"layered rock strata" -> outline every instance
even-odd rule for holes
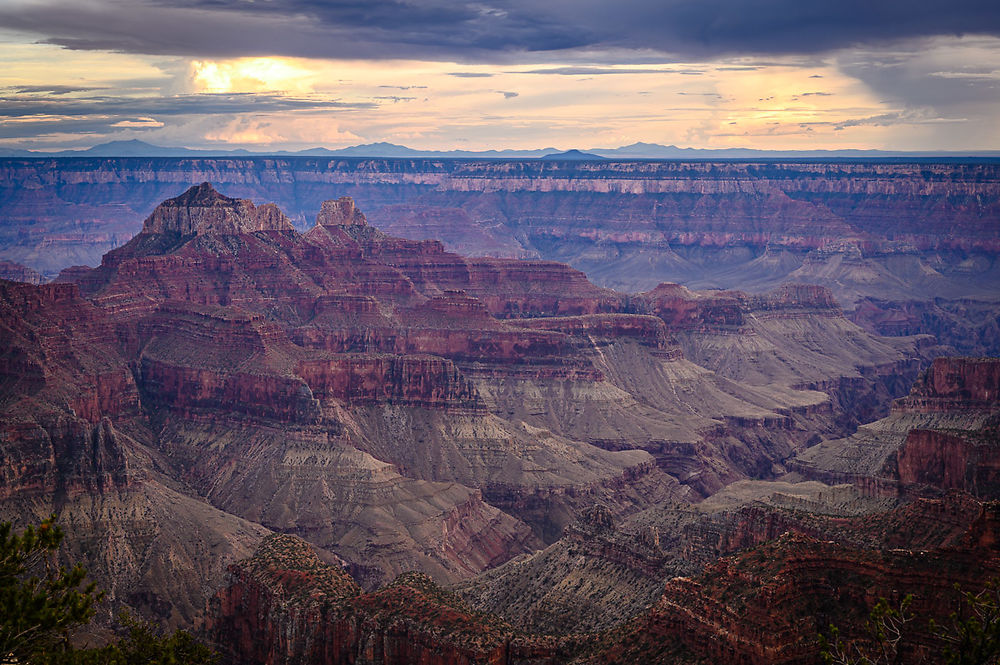
[[[885,494],[930,493],[959,488],[985,498],[1000,498],[997,473],[1000,418],[1000,358],[938,358],[914,386],[909,396],[896,400],[888,417],[862,427],[851,438],[828,441],[800,453],[789,464],[789,468],[806,477],[838,482],[851,482],[873,493]]]
[[[11,352],[2,355],[5,505],[21,521],[53,508],[76,521],[78,531],[124,533],[135,526],[118,511],[143,511],[143,529],[161,535],[153,550],[129,550],[116,544],[88,562],[124,603],[175,624],[194,619],[198,599],[228,561],[271,530],[300,535],[328,558],[340,557],[361,586],[370,590],[408,570],[422,570],[440,582],[457,582],[559,539],[565,528],[600,502],[614,521],[664,502],[681,503],[747,477],[773,477],[785,472],[782,461],[815,439],[846,434],[836,399],[801,384],[855,380],[908,362],[917,344],[887,344],[843,321],[824,290],[791,286],[766,297],[735,294],[630,297],[596,286],[577,270],[553,262],[457,257],[437,242],[396,239],[370,226],[349,198],[322,205],[315,227],[300,235],[277,209],[222,195],[204,183],[154,209],[138,236],[107,254],[98,268],[68,270],[57,284],[3,286],[4,329]],[[758,344],[736,345],[730,355],[735,368],[756,364],[760,373],[726,376],[684,357],[699,348],[691,335],[770,337],[772,349],[782,331],[789,333],[778,351],[754,354]],[[183,529],[196,522],[199,536],[187,545],[172,539],[171,501]],[[852,334],[840,351],[816,351],[842,329]],[[204,555],[196,575],[176,573],[178,565]],[[715,298],[722,314],[698,313],[699,301]],[[774,373],[773,367],[809,358],[803,370]],[[204,556],[206,542],[222,548],[223,557]],[[76,498],[92,507],[74,514]]]

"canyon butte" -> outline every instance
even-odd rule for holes
[[[813,663],[818,657],[817,635],[834,622],[855,635],[878,598],[911,593],[920,618],[945,616],[961,602],[954,585],[976,593],[1000,572],[997,492],[1000,484],[1000,358],[953,356],[956,349],[985,354],[996,344],[996,173],[987,165],[871,169],[885,188],[861,187],[852,173],[802,188],[809,196],[755,188],[757,230],[722,214],[748,195],[739,179],[710,174],[695,196],[692,176],[643,175],[639,164],[613,182],[591,177],[582,198],[558,161],[527,169],[500,163],[492,174],[450,163],[386,177],[380,161],[367,179],[399,189],[432,185],[419,209],[384,204],[377,213],[395,223],[373,225],[350,197],[316,200],[308,231],[298,210],[227,197],[205,182],[157,205],[133,238],[123,225],[97,266],[10,268],[16,281],[0,281],[0,518],[24,525],[55,512],[67,533],[66,560],[82,560],[109,597],[98,618],[106,624],[123,607],[170,628],[196,629],[233,663]],[[566,203],[540,212],[572,229],[589,197],[591,223],[548,245],[581,253],[572,263],[665,265],[644,260],[650,236],[594,232],[601,219],[647,218],[614,203],[650,188],[683,193],[692,227],[665,239],[716,272],[743,262],[770,267],[744,291],[697,288],[699,284],[595,282],[540,251],[542,235],[521,234],[506,256],[461,256],[437,240],[391,236],[393,224],[458,227],[510,244],[495,228],[466,222],[460,204],[425,207],[439,195],[531,225],[530,201]],[[50,198],[136,177],[137,171],[5,159],[29,187],[4,201],[5,210],[51,208],[43,227],[58,228],[70,214]],[[820,210],[810,196],[821,190],[868,212],[869,227],[810,224],[766,226],[775,209]],[[893,204],[919,196],[930,209],[905,234],[885,228]],[[940,638],[922,621],[902,645],[909,663],[940,649]],[[352,195],[364,166],[352,163],[353,172],[324,171]],[[269,179],[265,166],[243,175],[252,185]],[[213,163],[228,179],[246,165]],[[952,219],[952,237],[940,230],[940,214]],[[54,267],[64,268],[52,283],[37,283]],[[102,246],[79,235],[67,246]],[[147,184],[128,189],[140,197],[157,189]],[[767,179],[793,178],[774,165]],[[837,288],[806,283],[817,274]]]

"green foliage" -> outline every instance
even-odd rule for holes
[[[872,609],[866,622],[866,638],[848,641],[842,640],[837,626],[830,625],[830,636],[819,635],[822,661],[830,665],[893,665],[899,662],[900,652],[899,648],[904,635],[906,625],[915,618],[907,609],[912,601],[912,594],[903,598],[898,607],[891,606],[886,598],[881,598]]]
[[[85,583],[86,571],[80,564],[68,569],[54,566],[54,556],[65,535],[51,516],[37,527],[29,526],[20,534],[14,533],[10,523],[0,523],[0,665],[214,665],[218,660],[216,654],[182,630],[162,637],[147,623],[123,614],[120,618],[126,633],[120,640],[99,649],[73,650],[68,641],[68,630],[87,623],[95,613],[94,604],[103,597],[93,583]]]
[[[60,643],[65,644],[68,631],[89,621],[94,613],[94,603],[102,597],[93,583],[85,583],[86,570],[79,564],[71,568],[57,567],[54,561],[55,553],[63,539],[63,533],[51,516],[37,527],[29,526],[20,534],[14,533],[10,523],[0,523],[0,664],[31,662],[44,652],[53,650]]]
[[[950,615],[948,623],[943,625],[930,619],[928,623],[930,629],[944,644],[939,662],[945,665],[1000,665],[1000,582],[993,580],[979,593],[963,592],[956,584],[961,600],[960,610]],[[900,644],[905,637],[908,626],[916,617],[907,610],[913,596],[906,596],[897,608],[891,607],[883,597],[872,610],[866,623],[867,637],[845,642],[836,626],[831,625],[829,635],[819,635],[821,660],[829,665],[889,665],[900,662]]]
[[[147,623],[123,614],[118,618],[128,632],[121,640],[98,649],[79,650],[53,654],[40,663],[44,665],[213,665],[219,661],[214,652],[182,630],[162,637]]]
[[[944,665],[994,665],[1000,662],[1000,583],[994,579],[980,593],[961,592],[963,602],[961,610],[950,615],[950,626],[941,626],[931,620],[931,630],[939,635],[947,645],[944,651]]]

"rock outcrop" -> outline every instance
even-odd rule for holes
[[[218,193],[207,181],[179,196],[162,202],[143,223],[142,234],[177,234],[183,236],[213,233],[218,234],[230,234],[251,233],[259,231],[291,231],[295,229],[287,217],[272,203],[257,208],[250,200],[229,198]]]
[[[663,595],[647,613],[614,632],[598,654],[585,663],[673,662],[657,656],[664,646],[678,643],[707,661],[759,665],[803,664],[815,662],[819,651],[816,635],[827,632],[831,623],[839,625],[849,639],[863,637],[861,627],[875,601],[886,597],[896,607],[905,594],[914,595],[909,610],[920,618],[904,633],[898,662],[915,663],[940,654],[944,646],[925,622],[929,617],[941,622],[959,605],[959,596],[953,585],[975,593],[1000,572],[1000,559],[994,546],[997,526],[997,506],[993,503],[982,505],[964,540],[951,546],[924,549],[862,550],[791,533],[759,547],[711,565],[699,577],[674,579],[666,585]]]
[[[20,282],[39,285],[47,280],[38,272],[30,268],[11,261],[0,260],[0,279]]]
[[[349,197],[342,197],[336,200],[329,200],[323,201],[316,219],[316,224],[323,226],[367,226],[366,216],[357,208],[353,200]]]
[[[1000,463],[1000,389],[1000,358],[938,358],[915,384],[909,396],[896,400],[888,417],[862,427],[850,438],[824,442],[797,455],[789,464],[789,468],[807,477],[833,482],[850,482],[878,494],[922,494],[961,489],[985,498],[998,498],[997,468]]]
[[[436,238],[466,256],[534,257],[569,263],[603,286],[628,291],[648,290],[661,282],[679,282],[694,288],[739,288],[760,293],[792,280],[828,285],[844,306],[870,296],[894,301],[995,295],[1000,189],[997,166],[991,163],[767,162],[623,162],[555,163],[535,160],[329,159],[242,158],[238,159],[7,159],[0,162],[1,217],[20,227],[30,219],[32,233],[0,232],[0,254],[51,276],[70,264],[96,264],[103,253],[127,241],[155,203],[191,184],[208,180],[242,198],[276,201],[303,231],[311,225],[323,201],[348,190],[375,225],[395,235],[418,240]]]
[[[367,663],[382,665],[401,665],[412,663],[471,665],[477,663],[530,663],[534,665],[553,665],[564,661],[566,653],[552,640],[516,636],[512,629],[494,617],[476,612],[422,574],[408,573],[379,590],[365,595],[342,569],[321,562],[303,541],[285,535],[268,539],[252,557],[231,567],[229,585],[213,598],[213,618],[210,633],[215,644],[234,661],[251,665],[308,665],[324,663]]]
[[[845,321],[825,289],[791,285],[768,295],[693,292],[668,286],[651,295],[629,296],[593,285],[584,274],[558,262],[458,257],[437,241],[397,239],[367,224],[349,198],[322,206],[318,224],[300,235],[275,208],[226,197],[203,184],[159,206],[136,237],[106,254],[98,269],[75,268],[49,286],[2,283],[3,331],[11,351],[1,356],[5,510],[24,521],[43,505],[76,520],[79,534],[103,528],[124,535],[135,524],[124,517],[142,512],[141,529],[154,534],[152,550],[127,549],[116,540],[86,561],[126,604],[173,625],[195,620],[198,603],[226,564],[270,531],[300,535],[326,560],[341,559],[361,588],[372,591],[405,571],[421,570],[440,583],[457,583],[556,541],[579,517],[615,524],[664,503],[681,504],[746,478],[773,478],[785,473],[784,460],[818,439],[846,436],[851,427],[829,385],[855,380],[860,387],[904,374],[919,352],[916,340],[885,342]],[[664,547],[667,521],[636,536],[646,547]],[[172,501],[181,527],[198,535],[191,543],[177,543]],[[207,542],[216,544],[225,556],[198,555]],[[710,350],[725,347],[723,363]]]
[[[902,663],[915,663],[941,650],[943,644],[925,620],[943,621],[961,603],[957,587],[975,593],[1000,571],[998,506],[954,494],[943,500],[924,500],[894,511],[861,516],[821,518],[814,523],[822,537],[785,530],[776,512],[767,520],[745,509],[729,535],[746,534],[748,550],[716,561],[695,577],[676,577],[657,589],[655,602],[631,620],[601,631],[580,634],[569,617],[563,625],[575,634],[545,638],[518,630],[494,615],[476,611],[423,576],[408,573],[376,592],[364,594],[342,570],[321,562],[303,542],[283,535],[270,538],[251,558],[230,567],[229,584],[212,599],[211,635],[216,644],[234,661],[265,665],[289,663],[489,663],[576,664],[721,662],[754,665],[815,663],[820,647],[816,636],[835,623],[849,641],[860,637],[869,610],[881,597],[896,605],[906,593],[914,597],[909,609],[921,619],[907,624],[898,645]],[[585,538],[603,538],[605,562],[637,563],[659,548],[656,535],[643,535],[635,545],[615,550],[606,536],[615,529],[613,518],[606,510],[593,509],[575,526],[576,560],[590,561]],[[583,596],[592,580],[578,576],[572,586]],[[794,523],[796,516],[790,510],[784,518]],[[561,608],[554,598],[552,608],[557,615]]]

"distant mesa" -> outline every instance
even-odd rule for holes
[[[279,149],[261,150],[233,149],[217,146],[209,148],[190,148],[179,146],[161,146],[133,139],[105,142],[88,148],[51,151],[0,148],[0,158],[61,158],[66,157],[111,158],[246,157],[277,156],[396,159],[448,158],[465,159],[588,159],[636,160],[720,159],[729,160],[756,159],[845,159],[878,159],[890,157],[918,157],[999,158],[1000,151],[991,150],[950,152],[942,151],[897,151],[846,149],[836,150],[787,150],[779,151],[745,148],[697,148],[641,142],[614,148],[591,147],[586,149],[585,156],[577,158],[569,155],[582,151],[572,150],[554,155],[556,149],[551,147],[523,149],[459,150],[417,149],[384,141],[332,149],[320,146],[297,150]]]
[[[581,161],[592,160],[605,160],[605,157],[592,153],[584,152],[576,149],[572,149],[564,152],[547,154],[539,158],[543,160],[577,160]]]
[[[336,200],[327,200],[322,202],[320,211],[317,216],[316,223],[322,226],[367,226],[366,216],[357,208],[352,198],[344,196]]]
[[[162,202],[144,222],[143,233],[191,235],[252,233],[259,231],[291,231],[295,229],[287,216],[272,203],[256,207],[250,200],[230,198],[217,192],[210,183],[205,182],[189,189],[179,196]]]
[[[22,282],[32,284],[43,284],[46,280],[41,274],[34,270],[18,263],[0,259],[0,279]]]

